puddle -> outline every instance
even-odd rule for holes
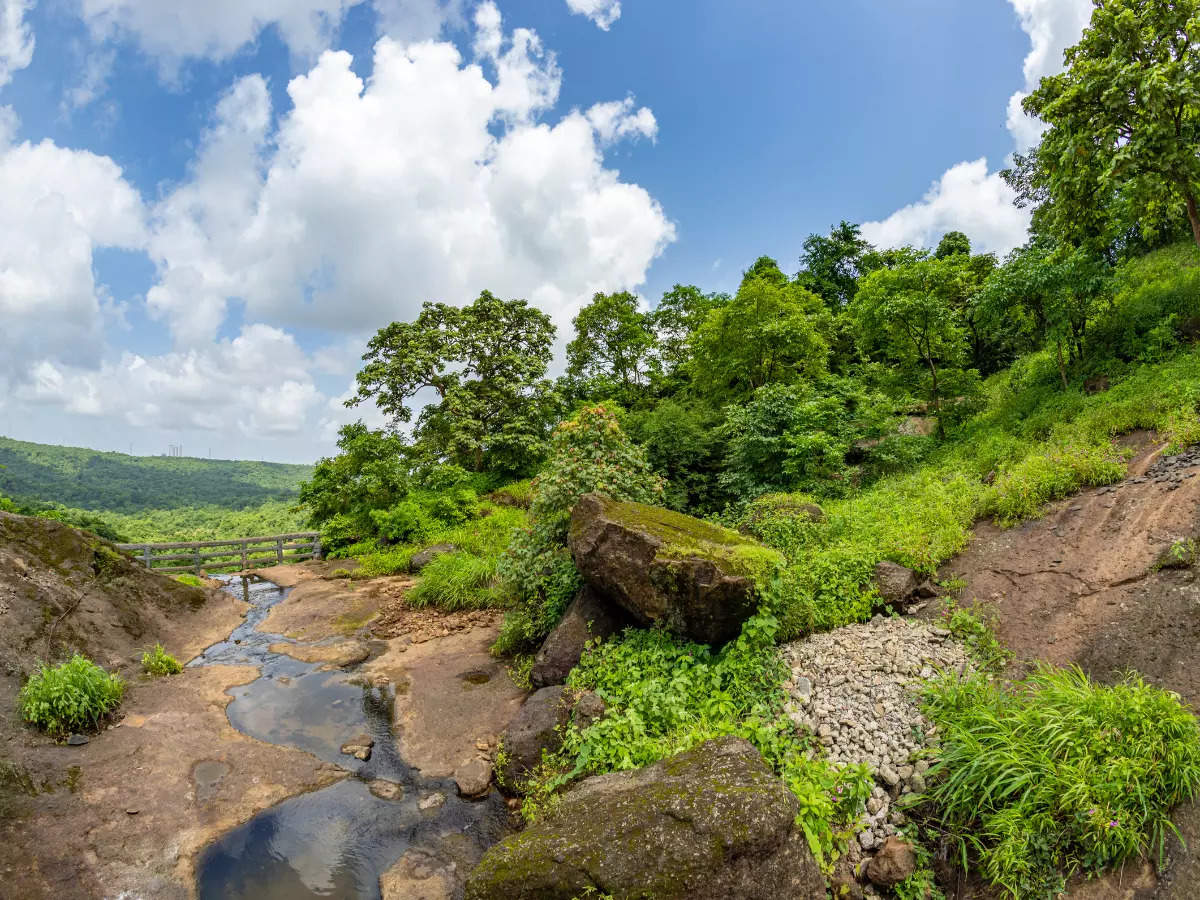
[[[380,876],[406,851],[416,848],[465,872],[506,831],[507,807],[496,791],[480,802],[458,798],[453,780],[425,778],[399,756],[392,727],[395,702],[395,686],[365,684],[348,671],[321,671],[320,663],[306,663],[270,650],[272,644],[297,642],[258,630],[273,606],[285,598],[289,591],[261,579],[228,579],[226,589],[252,604],[246,619],[227,639],[207,649],[192,665],[257,665],[262,673],[254,682],[230,689],[229,720],[239,731],[269,743],[300,749],[348,770],[354,776],[329,787],[282,802],[219,838],[197,860],[197,890],[200,898],[286,900],[312,897],[378,900]],[[224,763],[202,762],[193,771],[198,799],[212,797],[229,769]],[[339,750],[348,739],[365,731],[376,741],[369,760],[362,763]],[[484,684],[492,676],[481,669],[459,675],[468,684]],[[444,803],[428,802],[433,795],[442,795]]]

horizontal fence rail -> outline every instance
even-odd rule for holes
[[[288,534],[212,541],[118,544],[119,549],[131,554],[148,568],[166,574],[189,572],[195,574],[233,570],[244,571],[248,569],[321,558],[322,551],[319,532],[301,532]]]

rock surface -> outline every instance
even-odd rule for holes
[[[887,838],[880,850],[866,865],[866,874],[872,883],[880,887],[891,888],[907,879],[916,870],[916,856],[911,846],[900,838],[892,836]]]
[[[767,574],[782,561],[779,554],[733,531],[665,509],[631,502],[618,502],[592,493],[583,497],[572,511],[568,542],[576,564],[588,584],[602,596],[629,612],[639,624],[662,626],[675,633],[703,643],[721,644],[739,635],[742,623],[756,611],[758,602],[754,576]]]
[[[957,671],[970,664],[965,651],[945,630],[931,624],[895,617],[878,616],[869,623],[845,627],[783,646],[782,651],[790,667],[788,714],[798,727],[815,733],[834,764],[866,763],[878,779],[868,804],[858,841],[864,850],[874,850],[901,825],[901,818],[893,803],[903,794],[924,791],[924,776],[936,747],[936,730],[920,711],[920,687],[940,670]]]
[[[430,546],[413,555],[410,561],[409,568],[412,573],[418,573],[427,566],[435,559],[443,555],[457,552],[457,546],[449,543],[443,543]]]
[[[484,796],[488,791],[491,783],[492,767],[488,762],[480,758],[476,758],[465,763],[455,770],[454,777],[458,791],[461,796],[470,798]]]
[[[570,671],[580,660],[585,645],[589,640],[606,638],[617,632],[625,623],[625,618],[609,604],[604,603],[590,587],[585,586],[568,608],[562,619],[543,643],[537,654],[530,676],[533,686],[539,688],[564,683]]]
[[[540,822],[490,849],[467,881],[467,900],[569,900],[590,890],[618,897],[690,898],[694,900],[825,897],[825,882],[795,822],[799,802],[746,740],[725,737],[640,770],[590,777],[568,792]]]
[[[885,560],[875,564],[874,577],[877,590],[883,603],[901,607],[917,596],[922,587],[922,579],[912,570],[890,561]]]
[[[521,782],[541,761],[543,750],[553,752],[561,746],[560,728],[569,721],[570,709],[562,686],[551,686],[536,691],[527,698],[501,737],[502,755],[497,768],[498,783],[508,790],[518,790]]]

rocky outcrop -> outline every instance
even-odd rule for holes
[[[884,604],[902,606],[915,598],[922,587],[923,579],[912,570],[890,561],[885,560],[876,564],[874,571],[875,586]]]
[[[756,580],[766,578],[782,561],[782,556],[735,531],[664,509],[632,502],[620,502],[589,493],[576,504],[570,520],[569,545],[576,564],[588,584],[603,597],[625,609],[639,624],[660,626],[692,640],[719,645],[739,635],[743,622],[755,612],[758,604]]]
[[[412,556],[409,565],[410,572],[418,573],[427,566],[435,559],[443,555],[457,552],[457,546],[449,543],[443,543],[430,546],[418,552]]]
[[[799,801],[769,769],[757,750],[741,738],[722,738],[637,771],[612,773],[587,779],[565,794],[558,805],[533,826],[491,848],[467,880],[467,900],[567,900],[592,891],[618,898],[653,897],[657,900],[725,900],[734,896],[746,900],[825,897],[825,881],[795,821]]]
[[[590,640],[607,638],[618,631],[626,622],[626,617],[610,605],[603,602],[590,587],[585,586],[568,608],[561,621],[544,641],[537,654],[530,676],[531,683],[537,688],[564,683],[570,671],[579,662],[586,644]]]

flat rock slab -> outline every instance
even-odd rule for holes
[[[284,600],[271,609],[262,627],[263,631],[281,634],[301,641],[318,641],[337,636],[347,637],[353,635],[373,620],[393,592],[405,590],[412,582],[408,577],[389,577],[357,582],[342,579],[330,580],[311,578],[301,580]],[[263,570],[269,576],[270,570]]]
[[[356,640],[340,640],[335,642],[320,644],[294,644],[283,642],[273,644],[268,648],[271,652],[283,654],[303,662],[325,664],[324,668],[343,668],[361,663],[369,657],[371,651],[367,644]]]

